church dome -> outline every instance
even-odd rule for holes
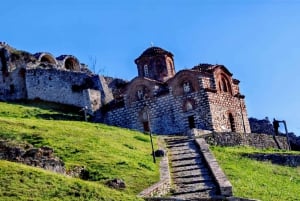
[[[154,47],[151,47],[145,50],[135,61],[135,63],[140,59],[144,57],[150,57],[154,56],[167,55],[171,57],[173,57],[173,54],[170,52],[163,49],[162,48],[153,46]]]

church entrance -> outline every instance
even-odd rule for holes
[[[189,128],[191,129],[195,128],[195,123],[194,116],[189,116],[188,118]]]
[[[236,132],[236,130],[233,116],[230,112],[229,116],[229,120],[231,129],[232,132]]]
[[[143,122],[144,133],[145,132],[150,132],[149,122],[147,121],[145,122]]]

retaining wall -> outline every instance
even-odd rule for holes
[[[284,149],[289,150],[289,147],[287,141],[286,136],[276,136],[264,134],[248,133],[234,133],[230,132],[218,133],[203,133],[201,130],[193,129],[192,128],[191,133],[194,136],[200,136],[204,138],[208,144],[212,145],[225,146],[251,146],[262,149],[274,148],[275,149]]]

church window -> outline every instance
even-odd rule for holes
[[[190,83],[188,82],[184,82],[183,85],[183,90],[186,94],[187,93],[191,91]]]
[[[147,77],[149,76],[149,72],[148,65],[144,65],[144,76]]]
[[[191,102],[188,101],[185,106],[186,108],[185,107],[186,111],[194,110],[193,109],[193,104],[192,106]]]
[[[226,80],[223,78],[222,79],[222,89],[224,92],[228,92]]]
[[[191,129],[195,128],[195,121],[194,116],[189,116],[188,118],[189,128]]]
[[[145,97],[144,96],[143,90],[138,90],[137,93],[138,99],[141,100]]]
[[[232,94],[232,92],[231,88],[230,83],[226,77],[225,76],[221,76],[221,78],[219,80],[219,87],[220,91],[226,92]]]

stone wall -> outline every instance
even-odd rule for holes
[[[0,71],[0,100],[12,100],[25,99],[27,95],[26,91],[25,82],[25,69],[20,67],[21,68],[17,68],[10,72],[6,72]]]
[[[160,164],[160,181],[157,183],[142,191],[138,196],[146,199],[152,197],[161,197],[169,193],[171,185],[171,181],[170,174],[168,157],[166,156],[165,156],[161,159]]]
[[[143,122],[147,122],[147,119],[142,119],[143,113],[148,113],[150,121],[151,131],[158,134],[169,134],[184,133],[190,129],[189,118],[194,119],[195,128],[206,130],[231,131],[230,124],[228,118],[229,111],[234,117],[235,128],[237,132],[244,132],[244,125],[246,132],[251,132],[247,117],[247,113],[244,105],[244,101],[225,93],[218,93],[208,92],[204,89],[201,88],[200,90],[192,93],[175,96],[171,89],[168,94],[140,101],[131,102],[127,102],[125,96],[125,105],[124,107],[109,111],[105,116],[104,122],[108,124],[137,130],[144,131]],[[239,100],[243,107],[243,113],[244,123],[242,120]],[[187,103],[191,105],[192,109],[187,109]]]
[[[245,145],[263,149],[271,148],[278,149],[284,149],[288,150],[289,148],[287,141],[285,136],[279,136],[273,137],[275,136],[265,134],[243,133],[233,133],[230,132],[226,133],[213,133],[204,135],[201,137],[204,137],[207,142],[212,145],[225,146],[234,146]]]
[[[208,94],[208,98],[212,115],[212,119],[214,127],[214,130],[219,131],[225,132],[232,131],[230,123],[228,119],[229,113],[231,113],[233,117],[235,132],[243,132],[250,133],[251,131],[248,119],[248,117],[245,105],[244,99],[240,99],[231,95],[230,93],[220,92],[219,93],[209,92]],[[244,129],[244,125],[245,127],[245,132]]]
[[[199,138],[195,140],[197,145],[198,145],[203,156],[217,183],[219,187],[221,195],[224,196],[228,197],[233,195],[232,186],[232,185],[228,179],[227,178],[225,174],[222,170],[217,161],[211,152],[210,152],[208,144],[206,143],[204,139],[200,138]]]
[[[94,112],[100,109],[101,106],[109,102],[113,99],[112,93],[108,87],[104,78],[100,76],[92,74],[86,67],[84,64],[80,64],[77,58],[71,55],[62,55],[56,58],[49,53],[39,53],[33,54],[23,51],[17,50],[4,43],[0,43],[0,100],[36,99],[76,106],[77,107],[88,107],[88,112],[92,114]]]
[[[99,90],[99,86],[92,80],[92,76],[79,72],[73,72],[55,69],[47,69],[37,68],[33,69],[26,69],[26,83],[27,99],[39,99],[47,101],[60,103],[65,104],[73,105],[79,107],[83,107],[87,106],[91,110],[99,109],[100,105],[100,99],[98,100],[96,99],[100,98],[100,94],[98,94],[91,90]],[[90,91],[87,90],[91,89]]]
[[[272,124],[269,120],[268,118],[263,119],[249,118],[249,122],[251,127],[251,131],[255,133],[260,133],[271,134],[271,135],[275,134],[274,129]]]
[[[183,133],[189,129],[189,125],[188,118],[193,117],[194,119],[195,127],[201,129],[212,129],[210,118],[210,114],[208,108],[209,107],[205,98],[201,93],[204,93],[200,91],[201,92],[195,92],[188,95],[179,96],[175,97],[171,93],[151,99],[149,99],[142,101],[137,101],[130,104],[126,104],[124,107],[113,110],[108,112],[105,116],[105,123],[112,125],[133,129],[141,131],[144,131],[144,127],[143,122],[147,122],[147,117],[142,117],[148,114],[150,122],[150,127],[152,132],[158,134],[168,134]],[[184,111],[184,103],[189,100],[193,100],[194,104],[194,110]]]

